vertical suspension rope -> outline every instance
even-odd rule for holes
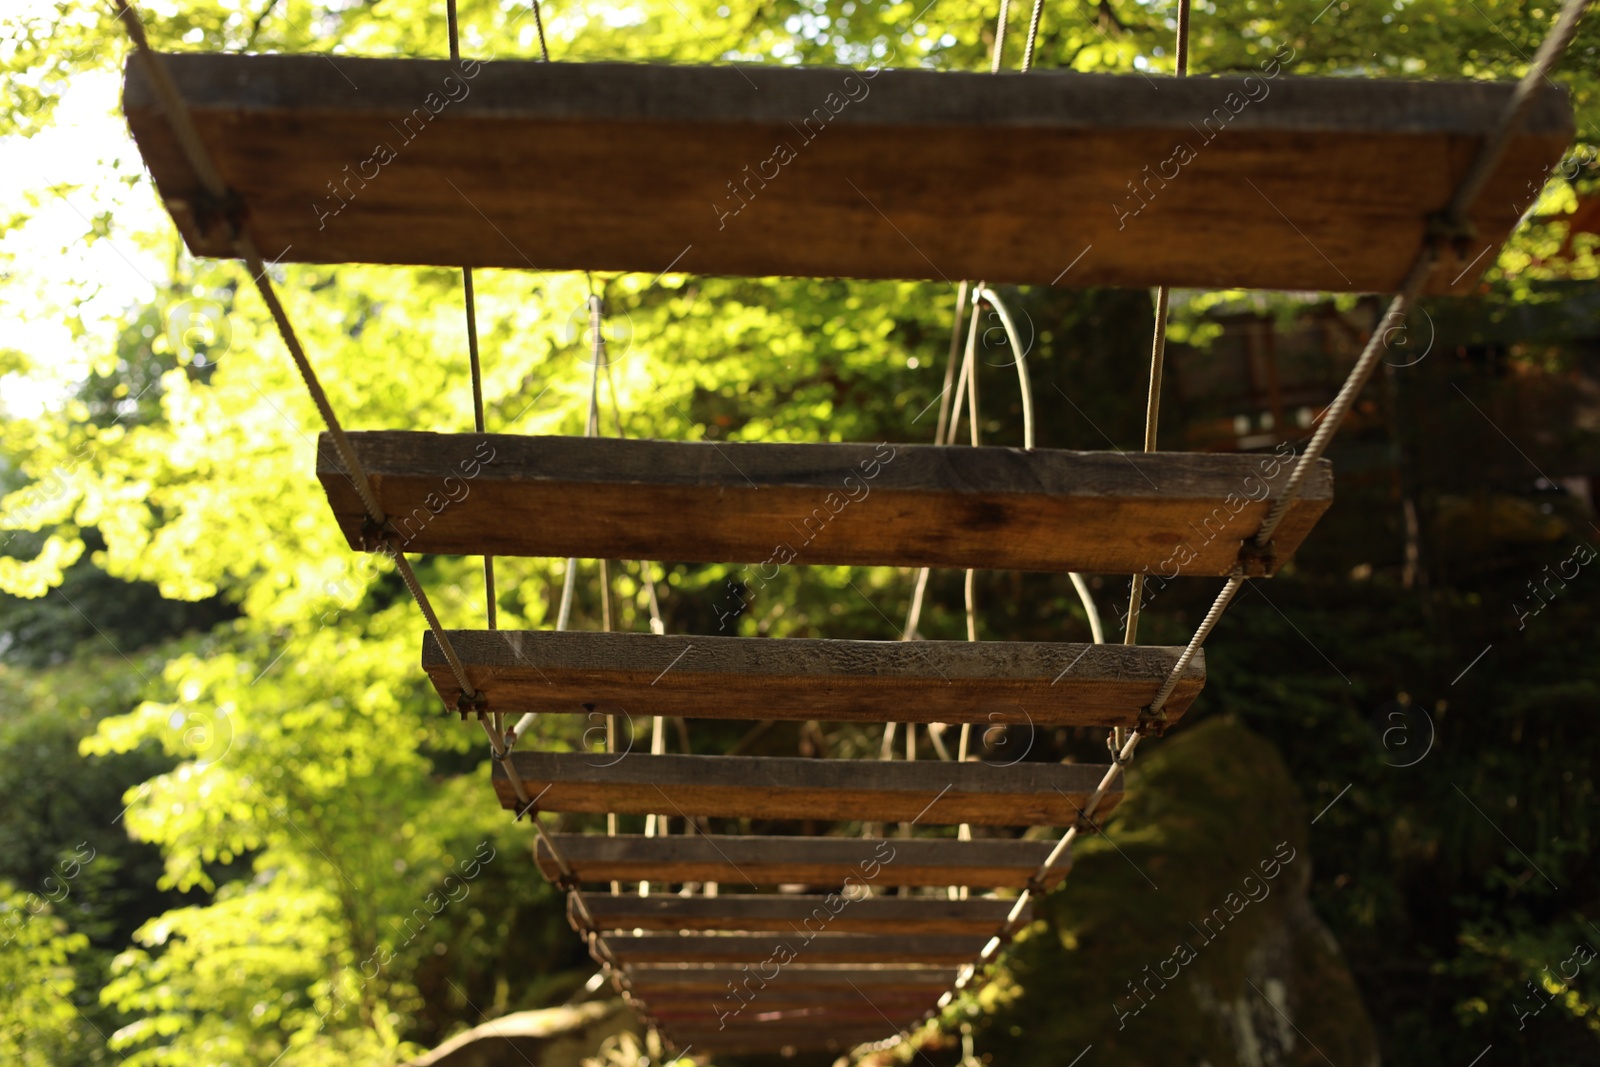
[[[1031,69],[1035,51],[1036,41],[1041,22],[1043,6],[1043,0],[1035,0],[1032,9],[1023,60],[1021,66],[1021,72],[1026,73]]]
[[[1170,301],[1170,287],[1163,285],[1157,288],[1144,439],[1144,453],[1152,453],[1158,450],[1158,430]],[[1140,571],[1131,576],[1129,602],[1124,634],[1124,645],[1138,644],[1138,632],[1146,575]],[[1190,0],[1179,0],[1176,33],[1176,77],[1187,77],[1190,15]],[[1124,744],[1125,732],[1120,726],[1112,730],[1108,743],[1114,752]]]
[[[532,0],[531,5],[535,19],[538,38],[543,61],[549,63],[550,59],[542,17],[540,0]]]
[[[991,73],[1000,71],[1003,58],[1003,48],[1009,13],[1009,0],[1000,0],[1000,4],[991,62]]]
[[[1080,821],[1065,832],[1017,898],[996,935],[984,945],[976,962],[963,966],[954,987],[939,998],[938,1007],[943,1008],[978,975],[979,968],[992,959],[1015,932],[1031,898],[1042,893],[1050,875],[1065,859],[1065,868],[1071,869],[1071,850],[1082,825],[1092,825],[1092,816],[1133,755],[1143,737],[1137,728],[1128,735],[1119,726],[1107,738],[1114,760],[1080,812]],[[1160,381],[1164,359],[1168,301],[1168,288],[1158,287],[1155,333],[1145,435],[1145,452],[1154,451],[1159,412]],[[1186,75],[1190,0],[1179,0],[1177,43],[1179,76]],[[1030,64],[1038,20],[1038,9],[1036,5],[1024,64]],[[1202,625],[1209,632],[1226,603],[1214,608]],[[1142,590],[1142,576],[1136,574],[1132,600],[1135,612]],[[1126,643],[1134,643],[1136,624],[1131,614]],[[1169,694],[1181,672],[1181,668],[1168,677],[1165,692]],[[1086,587],[1079,587],[1080,594],[1087,594]]]
[[[475,294],[473,272],[471,266],[463,266],[462,271],[475,432],[482,434],[486,432],[480,355],[475,306]],[[483,561],[487,627],[491,630],[498,629],[494,560],[492,555],[484,554]],[[456,0],[447,0],[447,22],[451,61],[459,62],[460,56]]]
[[[250,275],[330,435],[339,460],[376,529],[385,530],[388,521],[367,475],[314,370],[272,282],[268,269],[251,235],[239,228],[230,234],[234,250]],[[570,909],[581,928],[592,956],[603,966],[629,1004],[636,1004],[630,983],[602,938],[579,888],[575,871],[533,812],[537,797],[530,798],[509,754],[511,736],[504,729],[504,714],[479,711],[478,720],[489,736],[492,756],[504,765],[521,804],[518,816],[529,815],[541,845],[548,850],[561,875],[554,881],[568,896]],[[114,0],[114,13],[122,24],[151,83],[172,134],[204,190],[221,200],[230,194],[201,139],[182,96],[160,56],[151,49],[141,19],[128,0]],[[468,679],[463,665],[404,553],[384,544],[437,641],[466,700],[478,701],[479,695]],[[481,381],[474,357],[475,422],[480,433],[483,428]],[[469,272],[464,277],[469,313],[469,348],[476,357],[475,321],[471,320],[472,292]],[[447,13],[450,22],[453,58],[458,58],[454,0],[449,0]],[[541,49],[549,60],[540,21]]]
[[[943,386],[940,396],[940,407],[934,439],[936,445],[945,443],[946,429],[950,413],[951,395],[961,343],[961,330],[966,312],[969,284],[966,280],[959,284],[952,326],[948,358]]]
[[[1149,453],[1157,451],[1159,416],[1170,301],[1170,288],[1164,285],[1157,288],[1143,451]],[[1179,0],[1176,37],[1176,77],[1187,77],[1190,15],[1190,0]],[[1128,611],[1123,644],[1137,644],[1145,575],[1141,572],[1132,576]]]
[[[367,475],[314,370],[272,282],[268,268],[249,233],[237,229],[231,234],[233,247],[249,273],[332,439],[336,455],[376,530],[386,530],[388,521]],[[206,193],[225,201],[230,193],[195,126],[188,107],[160,56],[150,48],[143,24],[127,0],[114,0],[115,12],[133,46],[135,57],[142,63],[167,123],[185,158]],[[478,694],[467,677],[466,670],[404,553],[384,541],[384,553],[389,555],[435,636],[465,699],[475,700]]]

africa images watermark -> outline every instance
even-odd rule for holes
[[[731,979],[727,984],[734,1006],[725,1008],[715,1001],[711,1006],[719,1021],[719,1030],[726,1029],[729,1019],[736,1017],[757,998],[758,993],[779,976],[783,967],[796,961],[805,947],[833,921],[850,903],[864,898],[866,888],[896,856],[896,850],[889,840],[880,840],[876,845],[872,858],[862,861],[857,872],[847,875],[840,891],[828,894],[820,905],[803,921],[804,935],[793,942],[786,940],[775,941],[772,952],[752,972],[750,963],[743,965],[744,979],[738,986]],[[849,892],[853,886],[859,886],[864,892],[852,896]],[[769,968],[771,973],[763,973],[762,968]],[[861,880],[856,882],[856,873],[860,874]]]
[[[1144,978],[1127,981],[1129,997],[1137,1006],[1124,1007],[1113,1000],[1112,1005],[1120,1030],[1126,1027],[1128,1019],[1137,1015],[1154,1000],[1158,992],[1180,977],[1183,968],[1198,958],[1199,952],[1219,938],[1230,923],[1252,903],[1260,903],[1270,895],[1272,882],[1297,855],[1297,851],[1286,840],[1275,846],[1273,857],[1259,861],[1260,878],[1253,873],[1243,879],[1238,890],[1228,892],[1220,906],[1215,908],[1200,921],[1200,925],[1188,924],[1201,938],[1198,948],[1185,939],[1175,946],[1171,955],[1157,962],[1154,974],[1148,964],[1143,969]]]
[[[1298,52],[1285,42],[1272,57],[1260,63],[1262,78],[1251,75],[1244,78],[1241,88],[1243,92],[1231,91],[1224,97],[1221,106],[1215,107],[1196,127],[1191,121],[1190,126],[1203,140],[1199,142],[1201,149],[1211,143],[1227,128],[1228,124],[1252,103],[1263,101],[1270,95],[1269,81],[1281,73],[1281,64],[1291,62]],[[1140,214],[1156,197],[1157,192],[1179,177],[1183,167],[1197,159],[1200,152],[1187,142],[1178,142],[1169,157],[1156,164],[1154,174],[1150,165],[1143,167],[1143,184],[1136,184],[1137,178],[1126,183],[1132,195],[1128,199],[1136,206],[1126,207],[1114,201],[1111,205],[1117,217],[1119,231],[1126,228],[1127,220]],[[1159,188],[1151,188],[1152,183],[1157,183]]]
[[[24,897],[21,908],[0,908],[0,947],[10,944],[18,932],[30,922],[33,917],[64,901],[70,893],[70,884],[97,855],[96,850],[85,841],[76,846],[72,857],[57,863],[53,874],[44,878],[42,885],[43,894],[30,892]],[[86,849],[87,856],[81,854]]]
[[[1568,557],[1555,564],[1556,572],[1551,574],[1551,565],[1547,564],[1541,571],[1542,580],[1529,580],[1526,584],[1529,591],[1536,598],[1535,606],[1525,610],[1520,601],[1513,601],[1511,606],[1519,624],[1518,631],[1526,629],[1528,619],[1537,615],[1567,587],[1567,582],[1576,579],[1582,566],[1596,559],[1596,549],[1588,542],[1583,542],[1576,546]],[[1551,589],[1552,580],[1558,588]],[[1571,572],[1566,571],[1571,564]]]
[[[838,91],[829,92],[818,105],[796,125],[792,119],[789,124],[799,137],[798,146],[803,149],[818,137],[832,120],[838,116],[851,104],[864,102],[871,93],[870,82],[878,76],[896,51],[891,47],[882,64],[848,74],[843,78]],[[740,214],[767,184],[781,176],[783,168],[799,157],[799,151],[787,141],[777,143],[770,155],[755,165],[754,173],[748,163],[742,169],[743,181],[729,180],[726,185],[732,195],[725,198],[730,205],[736,200],[739,206],[728,209],[714,202],[711,206],[719,224],[718,230],[725,229],[727,220]]]
[[[1263,456],[1257,461],[1257,472],[1244,477],[1238,492],[1230,492],[1222,502],[1197,522],[1191,520],[1188,525],[1197,537],[1180,542],[1153,573],[1147,566],[1139,605],[1141,612],[1168,583],[1200,556],[1194,544],[1208,545],[1223,535],[1235,518],[1242,514],[1249,504],[1265,501],[1271,493],[1271,480],[1277,478],[1285,463],[1295,460],[1299,452],[1292,442],[1281,442],[1271,454]],[[1126,626],[1129,609],[1123,606],[1120,610],[1119,626]]]
[[[443,896],[432,890],[424,897],[422,906],[414,908],[402,923],[396,923],[407,937],[397,944],[381,943],[355,967],[354,987],[358,990],[376,979],[395,958],[397,952],[412,944],[449,905],[463,902],[471,893],[470,883],[482,873],[483,868],[496,858],[497,852],[487,840],[477,846],[473,857],[454,864],[440,886]],[[319,1017],[319,1029],[350,1001],[338,991],[337,983],[330,983],[331,1004]],[[339,973],[350,974],[353,968],[346,964]]]
[[[782,567],[796,561],[803,550],[837,517],[851,504],[865,500],[871,493],[870,483],[897,454],[893,446],[885,442],[877,445],[873,457],[859,463],[859,476],[854,472],[844,477],[840,489],[828,491],[821,504],[801,519],[798,526],[792,519],[789,524],[804,539],[799,542],[799,549],[789,542],[778,543],[769,557],[756,566],[752,576],[749,564],[742,569],[750,578],[737,585],[731,577],[725,581],[734,605],[723,610],[724,599],[719,599],[716,607],[721,631],[746,611],[755,592],[777,577]],[[770,574],[764,573],[767,567],[773,568]]]
[[[476,60],[461,60],[456,62],[457,73],[443,77],[437,90],[430,90],[397,127],[393,122],[388,123],[399,137],[399,148],[403,149],[418,137],[450,104],[464,101],[471,93],[471,82],[481,71],[483,62]],[[340,214],[369,183],[380,176],[384,167],[398,158],[399,150],[387,140],[375,146],[367,157],[352,165],[348,164],[340,171],[344,179],[336,186],[337,178],[325,182],[332,197],[326,205],[321,200],[314,200],[311,205],[321,231],[326,228],[327,220]]]
[[[351,609],[365,593],[367,584],[376,574],[375,556],[397,557],[441,514],[452,505],[464,502],[470,494],[472,481],[482,473],[484,467],[495,460],[498,452],[488,440],[480,440],[472,455],[456,464],[460,473],[445,476],[437,488],[423,495],[421,502],[404,515],[390,515],[387,520],[393,535],[376,540],[375,550],[358,556],[357,567],[368,572],[359,579],[347,578],[337,582],[324,582],[324,592],[339,602],[339,608],[322,614],[321,625],[325,627],[337,621],[342,611]]]
[[[1519,1031],[1525,1029],[1529,1018],[1536,1016],[1548,1005],[1563,997],[1569,990],[1569,983],[1579,975],[1583,968],[1596,959],[1596,948],[1587,942],[1580,942],[1574,946],[1573,952],[1557,966],[1561,977],[1557,979],[1548,964],[1540,970],[1547,977],[1542,983],[1529,979],[1526,986],[1536,1007],[1530,1010],[1517,1012]],[[1571,971],[1566,970],[1569,964],[1573,965]]]

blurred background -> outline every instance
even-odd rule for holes
[[[0,947],[0,1059],[8,1063],[271,1067],[401,1064],[484,1022],[535,1009],[554,1038],[426,1063],[637,1063],[653,1049],[589,982],[596,971],[489,788],[486,746],[441,706],[416,665],[422,624],[393,569],[348,552],[313,476],[316,414],[238,265],[189,258],[158,202],[116,108],[126,43],[103,5],[6,1],[0,15]],[[1600,674],[1594,496],[1600,465],[1599,131],[1600,33],[1590,21],[1556,77],[1573,91],[1580,139],[1473,296],[1422,302],[1335,441],[1336,503],[1288,568],[1238,601],[1207,646],[1210,683],[1178,729],[1141,751],[1125,802],[985,986],[883,1062],[1005,1064],[1568,1064],[1600,1059],[1600,895],[1594,858]],[[929,441],[956,295],[946,284],[478,272],[488,428],[497,433],[583,433],[591,371],[581,317],[591,284],[606,300],[614,386],[601,392],[603,432],[677,439]],[[1383,311],[1378,298],[1183,290],[1175,298],[1160,447],[1262,453],[1306,438]],[[544,7],[552,58],[988,68],[994,4],[675,0],[568,4]],[[1338,0],[1326,5],[1224,0],[1194,7],[1192,72],[1249,71],[1288,42],[1288,75],[1504,80],[1520,75],[1557,12],[1539,0]],[[294,265],[275,272],[335,406],[350,428],[471,429],[459,271]],[[1144,291],[1003,289],[1018,316],[1045,448],[1139,448],[1154,298]],[[743,635],[893,638],[916,576],[893,568],[792,567],[757,591],[739,567],[652,563],[668,633],[716,633],[736,594]],[[154,44],[171,49],[445,56],[443,1],[171,0],[144,8]],[[1037,67],[1170,74],[1173,4],[1066,0],[1045,7]],[[976,578],[981,638],[1087,641],[1086,616],[1066,577],[992,572]],[[669,751],[875,755],[878,734],[859,725],[675,723]],[[1014,351],[996,321],[981,333],[984,442],[1022,443]],[[501,626],[551,626],[565,561],[499,560]],[[462,0],[463,54],[536,57],[538,42],[524,3]],[[449,626],[483,625],[479,560],[424,556],[416,567]],[[1150,598],[1143,642],[1183,644],[1217,591],[1212,579],[1180,578]],[[1044,730],[989,738],[996,758],[1105,760],[1100,731]],[[965,637],[960,573],[935,573],[921,631],[928,638]],[[649,629],[639,571],[611,567],[617,629]],[[598,566],[582,561],[573,628],[601,626]],[[533,744],[578,749],[591,722],[543,717]],[[1127,576],[1090,579],[1109,631],[1127,606]],[[1274,865],[1267,894],[1234,908],[1244,877]],[[470,891],[439,910],[423,903],[454,873]],[[1224,905],[1233,917],[1215,938],[1193,927]],[[1028,14],[1011,9],[1013,68]]]

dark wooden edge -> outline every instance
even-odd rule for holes
[[[912,126],[1057,129],[1173,129],[1210,112],[1229,91],[1248,92],[1254,76],[1222,75],[1182,79],[1051,70],[997,74],[909,69],[798,67],[773,64],[702,66],[626,63],[544,63],[527,60],[463,61],[339,56],[335,66],[323,55],[260,55],[165,53],[162,57],[180,92],[194,109],[404,112],[401,101],[420,100],[452,75],[470,83],[472,91],[443,113],[453,122],[499,118],[537,121],[784,125],[853,78],[871,83],[872,108],[845,108],[833,121],[852,127]],[[1485,135],[1502,113],[1515,83],[1298,77],[1280,74],[1273,81],[1273,106],[1243,110],[1233,121],[1239,129],[1335,134],[1433,133]],[[1571,134],[1575,126],[1566,89],[1543,86],[1524,123],[1527,133]],[[130,112],[151,111],[156,104],[143,67],[130,55],[124,78],[124,108]]]

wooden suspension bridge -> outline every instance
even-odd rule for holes
[[[153,53],[133,10],[118,6],[135,45],[123,97],[128,121],[162,198],[192,253],[243,259],[330,428],[319,440],[316,473],[352,549],[390,555],[428,619],[421,663],[446,705],[489,733],[498,801],[537,828],[536,865],[568,894],[571,919],[620,991],[679,1048],[766,1051],[877,1042],[947,1003],[1029,918],[1032,898],[1067,875],[1071,844],[1121,799],[1121,769],[1140,740],[1176,722],[1205,684],[1203,641],[1244,580],[1269,577],[1291,557],[1332,501],[1333,470],[1321,455],[1382,348],[1376,334],[1307,448],[1269,471],[1250,456],[1153,451],[1168,286],[1398,292],[1388,322],[1422,294],[1469,292],[1574,136],[1569,100],[1545,79],[1585,6],[1573,0],[1519,85],[1258,76],[1161,79],[1054,72],[962,73],[461,60],[451,60]],[[946,279],[1050,285],[1160,287],[1147,449],[1140,455],[986,446],[727,443],[484,434],[470,278],[472,268]],[[813,640],[495,629],[478,631],[446,630],[406,561],[406,552],[761,564],[829,494],[871,469],[872,490],[843,521],[819,524],[796,563],[1225,577],[1224,591],[1187,648],[1126,644]],[[465,269],[478,433],[343,432],[265,272],[275,262],[441,265]],[[519,750],[507,716],[595,714],[916,724],[1097,726],[1112,730],[1110,764],[883,762],[630,752],[615,758]],[[695,819],[733,817],[963,827],[959,836],[706,836]],[[685,834],[550,834],[539,811],[665,816],[684,820]],[[1059,842],[966,833],[972,826],[1068,828]],[[760,211],[734,226],[719,209],[738,182]],[[1130,191],[1159,248],[1125,238]],[[746,173],[777,145],[790,147],[778,178]],[[445,482],[470,470],[471,493],[440,509]],[[1179,74],[1186,72],[1187,3],[1180,13]],[[689,891],[715,883],[749,888],[733,895]],[[1149,168],[1179,157],[1180,173]]]

